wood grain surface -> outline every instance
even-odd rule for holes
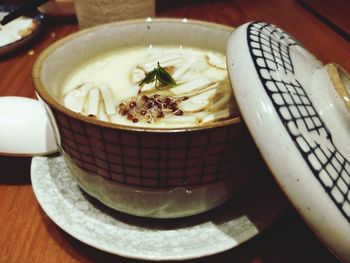
[[[123,262],[141,262],[105,253],[80,242],[59,229],[43,212],[36,201],[30,183],[30,158],[0,157],[0,262]],[[254,20],[264,21],[276,24],[291,34],[324,63],[336,62],[342,65],[346,70],[350,72],[350,43],[295,1],[291,0],[280,1],[276,0],[237,0],[233,1],[215,0],[158,0],[157,5],[157,17],[182,17],[211,21],[236,27],[243,23]],[[305,224],[292,207],[288,207],[272,226],[259,236],[234,249],[212,256],[190,261],[191,262],[247,262],[251,263],[292,262],[338,262],[336,258],[327,250]],[[63,37],[78,30],[77,24],[61,21],[48,21],[44,31],[39,38],[21,50],[4,58],[0,58],[0,96],[14,96],[35,97],[31,77],[31,72],[34,61],[43,49]]]
[[[330,1],[308,0],[300,0],[298,1],[307,8],[313,13],[338,32],[345,38],[350,42],[350,29],[349,16],[350,8],[348,0],[334,0]]]

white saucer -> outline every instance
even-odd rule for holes
[[[49,217],[62,229],[77,239],[98,249],[125,257],[150,260],[181,260],[201,257],[221,252],[233,248],[257,235],[273,222],[282,211],[287,201],[272,181],[262,173],[253,184],[246,191],[224,205],[207,213],[186,218],[164,220],[141,218],[127,215],[110,209],[84,193],[80,189],[74,180],[70,175],[62,157],[33,157],[31,172],[32,185],[38,202]]]

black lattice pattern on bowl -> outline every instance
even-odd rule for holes
[[[61,137],[61,146],[64,152],[75,165],[91,174],[98,175],[118,183],[135,186],[154,188],[163,188],[187,185],[200,185],[214,183],[228,178],[240,173],[240,169],[247,163],[256,150],[245,128],[242,123],[197,131],[185,132],[166,132],[162,133],[142,132],[108,128],[86,123],[72,118],[59,112],[54,112]]]
[[[315,109],[304,88],[295,75],[293,61],[291,57],[291,49],[294,47],[302,48],[294,39],[280,29],[270,24],[259,22],[255,22],[248,25],[248,44],[257,72],[264,87],[288,133],[311,170],[341,212],[347,219],[350,223],[350,163],[337,149],[332,140],[332,136],[329,130]]]

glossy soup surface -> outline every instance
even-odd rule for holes
[[[118,124],[151,127],[187,127],[207,124],[212,122],[224,120],[236,115],[236,109],[227,74],[225,56],[219,53],[205,50],[179,46],[141,47],[127,48],[103,55],[87,62],[79,68],[66,80],[60,100],[67,108],[93,118]],[[171,83],[163,80],[169,80],[170,75],[172,79]]]

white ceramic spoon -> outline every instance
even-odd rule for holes
[[[57,146],[52,127],[44,108],[38,100],[21,97],[0,97],[0,155],[13,156],[29,156],[46,155],[51,154],[57,151]]]

